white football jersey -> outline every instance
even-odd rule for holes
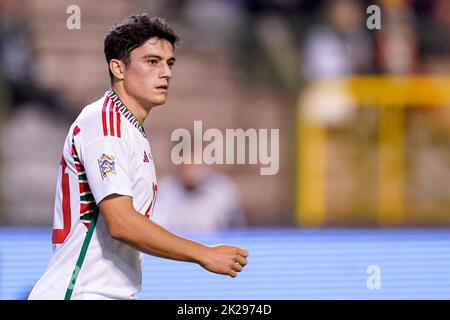
[[[113,91],[107,91],[101,99],[85,107],[72,125],[65,141],[59,172],[56,191],[52,242],[54,254],[45,273],[39,280],[31,292],[29,299],[136,299],[141,287],[143,254],[125,243],[115,240],[110,236],[103,216],[99,210],[98,204],[107,196],[113,194],[131,196],[135,210],[151,219],[157,192],[156,174],[149,143],[142,126]]]

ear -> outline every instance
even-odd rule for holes
[[[109,63],[109,67],[112,73],[117,79],[122,80],[124,79],[125,64],[120,60],[116,59],[111,59]]]

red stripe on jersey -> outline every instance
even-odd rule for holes
[[[150,201],[150,206],[148,208],[145,213],[145,217],[149,217],[149,213],[152,207],[153,203],[153,198],[151,202]]]
[[[156,199],[157,187],[158,186],[154,183],[152,183],[152,201],[151,201],[148,209],[146,210],[145,215],[147,217],[151,216],[150,215],[150,212],[153,206]]]
[[[90,203],[81,203],[80,206],[80,215],[81,215],[85,214],[88,210],[89,211],[93,209],[92,207],[92,204]]]
[[[121,135],[121,115],[120,115],[118,106],[116,104],[116,117],[117,131],[117,135],[120,139]]]
[[[63,243],[69,234],[71,229],[71,210],[70,197],[69,174],[64,172],[67,165],[63,157],[61,160],[62,168],[62,200],[63,222],[63,229],[54,229],[52,235],[52,244],[59,244]]]
[[[113,115],[114,109],[114,103],[111,99],[111,101],[109,109],[109,115],[110,125],[111,135],[113,136],[115,135],[114,124],[114,113]]]
[[[71,152],[72,156],[77,156],[77,152],[75,147],[73,143],[71,146]]]
[[[87,193],[85,192],[90,192],[91,190],[89,184],[86,182],[80,182],[79,184],[80,194]]]
[[[106,118],[106,107],[109,100],[109,97],[106,97],[103,105],[102,112],[102,120],[103,130],[104,136],[108,135],[107,123]]]
[[[77,126],[75,126],[73,133],[74,137],[75,136],[81,131],[79,127]]]
[[[84,168],[81,164],[75,163],[75,166],[78,173],[83,172],[84,170]]]

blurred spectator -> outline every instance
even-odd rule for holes
[[[190,41],[195,42],[195,49],[207,53],[214,53],[215,50],[227,48],[235,39],[239,33],[243,30],[244,17],[238,1],[222,0],[191,0],[186,2],[183,9],[185,18],[189,26],[189,31],[186,35]]]
[[[365,27],[363,19],[365,11],[358,1],[350,0],[339,0],[335,1],[328,1],[323,4],[322,11],[325,21],[320,22],[312,27],[306,38],[304,45],[304,75],[307,80],[314,80],[326,78],[332,78],[348,76],[353,74],[368,73],[372,71],[373,67],[373,44],[368,31]]]
[[[238,190],[230,179],[212,168],[203,165],[189,164],[183,164],[178,166],[174,173],[161,179],[158,185],[158,196],[153,217],[153,220],[170,230],[186,232],[213,232],[229,228],[242,227],[245,225],[245,219],[240,204],[240,196]]]
[[[423,65],[421,71],[427,73],[449,74],[450,70],[450,1],[446,0],[426,1],[416,3],[415,14],[419,19],[417,19],[417,32],[421,42],[420,51]]]
[[[305,19],[311,9],[311,1],[281,0],[242,0],[235,2],[240,4],[244,19],[242,21],[240,31],[236,33],[236,41],[232,42],[233,54],[233,64],[237,66],[239,74],[248,89],[254,89],[270,87],[280,91],[282,97],[288,97],[286,105],[291,105],[290,99],[296,98],[299,82],[299,77],[296,45],[298,33],[307,19]],[[306,10],[307,14],[301,15]]]
[[[419,63],[419,40],[414,25],[414,13],[409,5],[404,0],[391,3],[387,2],[383,9],[383,14],[382,27],[379,33],[377,33],[377,60],[380,72],[393,75],[406,75],[414,73],[418,71]]]
[[[61,149],[54,147],[60,144],[60,138],[67,129],[66,125],[74,114],[68,110],[76,110],[62,100],[58,92],[43,87],[36,79],[36,67],[39,63],[33,45],[33,35],[28,27],[28,23],[31,13],[27,11],[29,2],[18,0],[0,0],[0,114],[1,118],[0,137],[0,172],[3,178],[0,182],[0,224],[43,224],[48,225],[54,194],[54,183],[57,173],[53,164],[60,158]],[[26,160],[27,158],[39,156],[39,162]]]
[[[303,75],[308,84],[304,89],[301,98],[301,104],[303,108],[303,116],[312,121],[326,125],[339,126],[352,119],[356,111],[356,107],[351,94],[347,90],[344,84],[340,83],[332,84],[320,81],[339,78],[343,78],[359,74],[370,73],[374,67],[374,46],[369,31],[365,28],[364,17],[365,10],[359,2],[354,0],[336,0],[323,3],[322,10],[323,20],[312,26],[306,37],[303,52]]]
[[[56,116],[61,120],[69,120],[70,116],[66,111],[70,110],[55,91],[44,88],[36,81],[33,68],[36,62],[36,58],[31,45],[32,41],[27,26],[26,21],[23,16],[23,5],[22,1],[10,0],[0,0],[0,78],[9,99],[9,105],[11,112],[17,112],[19,108],[31,103],[36,107],[43,109]]]

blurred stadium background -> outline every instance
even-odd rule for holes
[[[193,128],[193,120],[203,120],[203,128],[280,128],[280,171],[274,176],[261,176],[257,165],[222,165],[215,167],[230,176],[241,192],[247,224],[245,229],[186,235],[207,243],[228,242],[247,247],[251,254],[249,268],[234,281],[209,274],[192,265],[146,257],[142,299],[450,299],[450,139],[450,0],[327,1],[299,0],[102,0],[96,1],[0,0],[0,299],[23,299],[45,269],[51,254],[51,231],[55,185],[62,144],[70,123],[86,104],[97,99],[110,85],[103,54],[103,38],[110,26],[126,16],[143,10],[166,18],[182,38],[168,103],[152,112],[144,127],[149,135],[159,178],[172,171],[170,135],[175,128]],[[381,7],[381,30],[368,30],[366,7],[375,3]],[[81,30],[70,30],[66,27],[67,7],[74,4],[81,8]],[[372,265],[380,266],[381,289],[369,290],[367,268]]]

